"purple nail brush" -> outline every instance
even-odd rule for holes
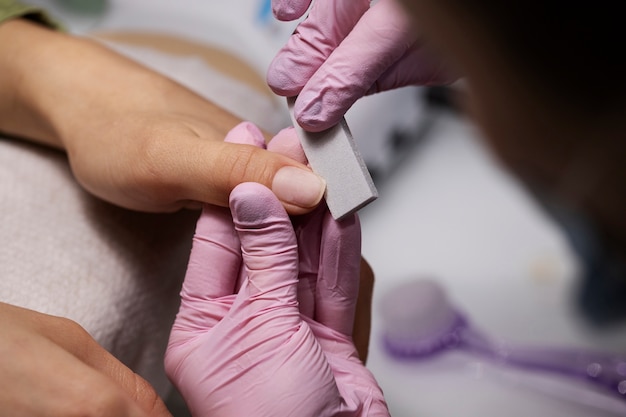
[[[626,358],[622,355],[602,352],[586,351],[581,349],[561,348],[516,347],[500,342],[493,341],[471,326],[468,320],[451,305],[442,287],[434,281],[425,279],[408,282],[396,288],[382,299],[381,312],[384,323],[384,332],[383,339],[386,350],[396,358],[407,359],[425,359],[447,350],[456,349],[478,355],[498,364],[536,371],[546,372],[590,383],[619,398],[626,401]]]

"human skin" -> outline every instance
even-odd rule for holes
[[[99,345],[82,327],[70,320],[0,303],[0,393],[0,414],[21,417],[39,416],[44,417],[80,416],[155,417],[172,417],[150,384],[125,366]]]
[[[120,206],[140,211],[169,212],[185,207],[198,207],[200,202],[227,206],[228,196],[233,187],[242,182],[251,181],[262,183],[274,191],[290,214],[302,214],[316,207],[323,195],[325,183],[307,167],[287,157],[250,146],[223,143],[226,133],[241,121],[236,117],[171,80],[124,57],[93,41],[56,32],[25,20],[17,19],[0,24],[0,132],[24,138],[66,151],[75,177],[86,190],[103,199]]]

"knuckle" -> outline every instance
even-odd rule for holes
[[[252,181],[260,183],[271,188],[271,181],[276,168],[272,158],[267,157],[268,151],[248,145],[238,145],[237,150],[228,156],[229,160],[225,161],[225,166],[227,170],[227,183],[229,188],[232,189],[242,182]]]
[[[52,330],[52,334],[62,334],[68,340],[73,340],[77,341],[81,343],[86,339],[91,339],[91,337],[88,333],[80,324],[73,320],[65,317],[53,317],[50,323],[48,324]]]
[[[169,155],[177,150],[167,150],[159,140],[154,139],[159,136],[149,132],[137,139],[138,147],[138,157],[133,159],[132,164],[129,168],[132,172],[133,176],[140,186],[145,186],[162,183],[168,177],[164,175],[163,162],[167,160]]]
[[[145,131],[135,139],[136,145],[134,157],[123,160],[123,164],[117,172],[113,172],[117,188],[131,200],[160,203],[181,194],[181,185],[176,171],[177,167],[175,155],[185,155],[182,149],[179,149],[176,141],[168,141],[166,146],[163,138],[167,137],[167,132],[161,132],[155,129]]]
[[[161,399],[151,384],[139,375],[133,372],[135,390],[134,395],[134,399],[143,409],[151,412],[151,414],[157,412],[161,404]]]
[[[92,357],[95,351],[101,349],[95,340],[84,327],[75,321],[64,317],[53,317],[51,321],[47,323],[49,338],[66,349],[82,361]]]

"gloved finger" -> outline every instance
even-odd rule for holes
[[[289,216],[271,191],[259,183],[245,183],[237,186],[230,195],[230,206],[233,219],[241,244],[243,259],[248,278],[245,297],[254,298],[257,304],[271,306],[281,305],[297,307],[296,291],[298,272],[298,250],[294,231]]]
[[[294,105],[294,113],[297,121],[305,129],[311,131],[320,131],[335,125],[357,99],[363,97],[382,74],[405,54],[418,37],[412,30],[408,16],[393,0],[381,0],[370,8],[362,17],[353,29],[313,75],[311,74],[302,88]]]
[[[321,244],[321,252],[316,294],[315,320],[328,327],[348,336],[352,336],[360,279],[361,247],[361,230],[358,216],[353,216],[338,222],[331,217],[328,211],[323,221]]]
[[[230,131],[225,137],[224,142],[251,145],[262,149],[266,149],[265,137],[259,128],[255,125],[249,122],[242,122]],[[235,285],[235,292],[238,292],[246,276],[245,270],[241,267],[240,273]]]
[[[221,142],[200,139],[196,137],[181,138],[180,147],[175,150],[180,151],[163,168],[161,173],[163,178],[175,178],[174,182],[167,183],[161,186],[173,194],[183,196],[186,201],[195,201],[224,206],[228,206],[228,197],[235,186],[244,182],[259,182],[272,190],[290,214],[303,214],[315,208],[323,196],[326,182],[309,168],[285,156],[262,149],[259,145],[264,138],[257,127],[250,123],[243,123],[232,129],[228,136],[229,140]],[[232,143],[231,138],[237,139],[237,143]]]
[[[373,375],[358,358],[357,353],[349,337],[323,325],[305,318],[303,320],[308,324],[325,354],[334,375],[342,398],[341,415],[376,417],[386,417],[390,416],[382,391]]]
[[[278,153],[287,156],[300,163],[307,165],[308,161],[293,126],[283,129],[274,136],[267,145],[267,149],[272,152]]]
[[[293,96],[298,95],[301,89],[341,42],[347,36],[370,6],[370,0],[325,0],[314,2],[308,16],[297,28],[286,44],[277,54],[268,68],[267,77],[268,86],[277,94],[284,96]],[[360,45],[359,48],[369,47],[369,45]]]
[[[315,314],[315,295],[320,252],[321,226],[320,216],[327,210],[326,205],[322,202],[312,213],[292,218],[292,223],[296,234],[299,256],[298,299],[300,313],[308,317],[313,318]],[[268,144],[268,150],[286,155],[304,164],[308,163],[300,142],[292,126],[279,132]]]
[[[289,21],[294,20],[299,18],[306,12],[310,5],[311,0],[272,0],[272,10],[274,15],[278,20],[285,21]]]
[[[184,283],[181,292],[181,312],[175,326],[192,326],[202,328],[210,328],[224,316],[228,310],[228,306],[223,304],[221,298],[235,293],[237,282],[241,273],[241,265],[240,242],[234,229],[229,210],[221,207],[205,205],[196,226],[189,262]],[[244,122],[238,125],[227,134],[225,141],[231,143],[246,144],[258,147],[264,147],[264,138],[260,130],[252,124]]]
[[[458,74],[452,70],[451,66],[425,45],[414,44],[405,54],[405,55],[385,71],[375,82],[365,94],[371,94],[411,85],[429,86],[438,85],[444,85],[452,83],[459,78]]]
[[[227,133],[224,142],[250,145],[264,149],[266,149],[265,138],[262,132],[255,124],[248,122],[241,122]]]
[[[234,229],[229,210],[215,207],[205,206],[196,227],[196,232],[193,239],[193,245],[182,295],[184,300],[185,296],[192,298],[197,296],[202,300],[219,298],[234,293],[236,281],[239,277],[240,261],[240,242]],[[228,132],[224,141],[230,143],[251,145],[260,148],[265,148],[265,140],[261,131],[254,124],[247,122],[242,122]]]
[[[177,328],[206,330],[211,328],[224,317],[228,310],[230,304],[222,299],[235,293],[235,286],[240,273],[241,264],[240,241],[234,229],[232,220],[228,209],[221,207],[205,205],[197,224],[186,274],[181,291],[181,304],[175,325]]]
[[[299,263],[298,298],[301,314],[313,319],[315,316],[317,283],[320,265],[323,220],[328,211],[326,204],[322,203],[311,213],[305,215],[292,218],[292,222],[295,231],[298,244]]]

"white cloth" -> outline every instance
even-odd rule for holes
[[[271,133],[276,133],[281,129],[290,125],[291,123],[285,100],[280,97],[262,93],[246,84],[227,76],[210,66],[200,56],[174,56],[152,48],[135,46],[105,41],[106,45],[120,53],[129,57],[163,74],[194,91],[198,94],[216,103],[223,108],[245,120],[253,122],[261,128]]]
[[[0,301],[75,320],[80,324],[106,349],[153,384],[159,393],[165,397],[170,387],[163,369],[162,360],[170,330],[179,302],[178,293],[186,268],[197,212],[183,211],[173,214],[150,214],[128,211],[100,201],[82,190],[73,178],[65,154],[18,140],[0,138]],[[223,101],[245,119],[259,122],[267,128],[277,127],[275,111],[272,106],[261,106],[266,98],[257,97],[251,89],[240,86],[193,58],[180,59],[137,48],[125,48],[126,54],[140,54],[141,61],[156,68],[168,64],[163,72],[182,74],[187,85],[193,87],[194,77],[200,87],[196,90],[219,103]],[[225,99],[224,86],[231,86],[233,92]]]
[[[177,310],[179,289],[184,274],[197,213],[185,210],[175,214],[146,214],[124,210],[103,202],[84,192],[74,181],[64,154],[18,141],[0,139],[0,238],[2,245],[0,252],[0,301],[59,316],[71,318],[80,324],[105,348],[152,383],[162,395],[167,394],[168,384],[163,371],[162,360],[171,324]]]

